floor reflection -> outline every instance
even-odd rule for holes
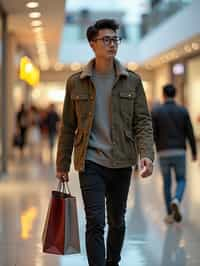
[[[175,266],[186,266],[186,256],[185,245],[185,241],[183,238],[183,229],[179,226],[171,226],[167,228],[165,235],[164,246],[163,244],[162,258],[160,266],[170,266],[168,265]]]
[[[70,175],[70,187],[73,195],[77,195],[77,200],[81,245],[81,254],[77,255],[59,256],[42,253],[41,237],[44,223],[49,202],[51,190],[57,188],[57,182],[55,178],[55,164],[31,160],[27,158],[22,161],[13,161],[10,166],[10,171],[8,176],[1,179],[0,184],[0,266],[87,266],[87,261],[85,247],[85,236],[84,231],[85,223],[83,206],[77,174],[72,167]],[[122,254],[121,266],[200,266],[200,254],[199,250],[200,242],[199,219],[197,215],[200,209],[200,198],[197,194],[197,189],[200,185],[199,172],[199,164],[189,164],[188,172],[189,174],[187,191],[182,208],[184,216],[183,224],[178,225],[166,226],[163,221],[165,213],[164,204],[162,196],[162,186],[161,177],[158,169],[156,169],[153,177],[146,180],[133,176],[128,200],[127,217],[127,230],[125,242]]]

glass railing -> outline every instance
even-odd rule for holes
[[[148,33],[155,28],[160,24],[173,15],[182,9],[190,4],[191,4],[192,0],[163,0],[163,1],[156,5],[154,7],[150,13],[148,14],[144,14],[142,17],[141,29],[140,30],[141,38],[145,36]]]

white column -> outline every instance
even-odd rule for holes
[[[7,110],[5,110],[5,113],[7,121],[7,142],[6,144],[8,158],[12,153],[12,141],[14,129],[14,125],[15,117],[13,99],[13,91],[14,83],[16,80],[16,71],[15,58],[17,45],[16,38],[15,34],[11,33],[8,34],[7,45],[7,67],[6,72],[7,70],[6,90],[6,102]]]

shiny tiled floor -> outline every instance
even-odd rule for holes
[[[10,162],[10,170],[7,176],[1,177],[0,186],[0,266],[86,266],[87,262],[84,243],[84,216],[78,181],[77,174],[72,169],[70,177],[70,185],[72,193],[77,196],[78,204],[79,223],[81,240],[81,255],[58,256],[45,254],[41,252],[41,234],[49,200],[51,190],[57,186],[57,182],[54,176],[55,174],[54,164],[50,164],[47,160],[42,162],[32,159],[26,158],[21,160],[20,159]],[[163,223],[164,211],[162,195],[162,183],[159,171],[156,167],[153,177],[144,180],[133,175],[128,201],[127,224],[127,232],[120,266],[200,266],[200,222],[199,218],[200,214],[200,168],[199,163],[188,163],[188,186],[182,208],[184,219],[182,223],[171,226],[167,226]]]

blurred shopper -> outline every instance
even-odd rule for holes
[[[36,159],[41,159],[41,141],[40,122],[40,116],[38,108],[35,106],[31,106],[29,113],[29,123],[30,125],[28,133],[28,140],[30,151],[31,156],[35,158]]]
[[[40,109],[40,128],[42,137],[45,139],[47,138],[48,130],[46,121],[47,119],[48,110],[45,108],[44,109]]]
[[[167,84],[163,89],[164,104],[153,109],[152,114],[153,121],[154,137],[158,153],[158,156],[163,177],[163,184],[164,196],[167,213],[165,220],[166,223],[180,222],[183,219],[179,208],[184,194],[186,183],[186,140],[188,140],[191,147],[193,160],[196,160],[197,156],[196,145],[192,126],[188,111],[183,107],[175,103],[176,88],[171,84]],[[174,170],[176,181],[176,188],[174,196],[171,192],[172,184],[172,179],[171,170]]]
[[[16,115],[16,133],[14,141],[15,146],[19,147],[21,156],[25,155],[24,154],[24,150],[25,146],[27,143],[27,132],[29,123],[28,118],[28,112],[26,108],[24,103],[22,103],[20,108]]]
[[[46,118],[46,124],[48,136],[49,144],[51,159],[53,158],[53,150],[55,143],[55,139],[57,134],[58,128],[58,124],[60,120],[60,118],[58,114],[55,109],[55,105],[54,104],[50,104],[50,106],[49,106]]]
[[[90,45],[95,54],[95,58],[81,71],[73,75],[68,79],[64,103],[63,116],[58,146],[57,161],[57,177],[62,181],[68,181],[73,145],[74,147],[74,162],[75,168],[79,173],[79,178],[85,209],[87,222],[86,227],[86,244],[89,266],[118,266],[125,233],[125,217],[127,198],[129,189],[132,167],[137,162],[138,154],[140,155],[141,173],[142,178],[152,175],[153,165],[153,138],[152,125],[141,80],[139,76],[123,67],[119,61],[115,59],[118,47],[121,40],[118,34],[119,25],[113,20],[104,19],[98,21],[87,29],[87,37]],[[108,228],[107,247],[107,255],[105,255],[104,237],[105,217],[105,198],[106,200]]]

